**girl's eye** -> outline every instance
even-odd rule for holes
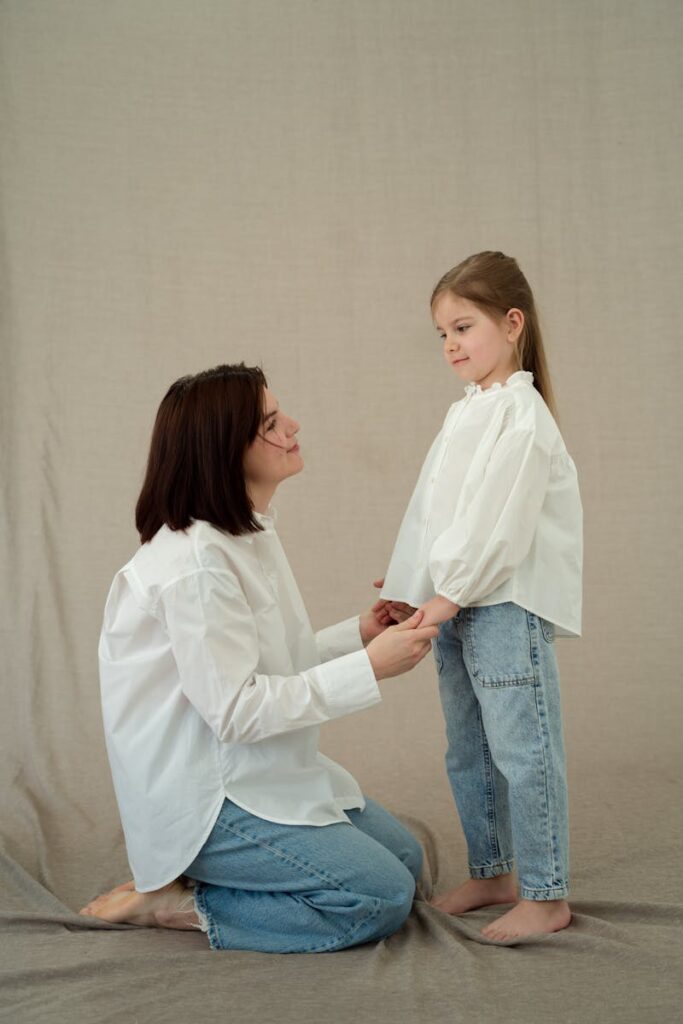
[[[457,329],[458,331],[465,330],[470,326],[468,325],[459,325]]]
[[[275,420],[271,420],[268,430],[274,430],[276,427],[276,422]]]

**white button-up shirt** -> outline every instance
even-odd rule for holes
[[[344,810],[366,806],[360,788],[350,773],[318,752],[319,725],[324,722],[376,704],[382,698],[360,634],[358,615],[314,634],[299,591],[274,527],[275,509],[271,506],[266,514],[255,513],[265,532],[231,536],[200,520],[184,531],[171,531],[165,526],[116,574],[107,598],[99,647],[102,708],[106,742],[132,872],[138,891],[155,890],[180,875],[196,856],[211,831],[225,796],[257,816],[281,823],[319,825],[348,820]]]
[[[511,601],[552,622],[557,636],[581,636],[583,536],[583,513],[575,464],[568,453],[556,423],[528,371],[516,371],[503,384],[495,383],[486,389],[472,382],[467,385],[465,397],[450,407],[441,430],[429,450],[399,531],[380,596],[418,606],[439,593],[461,607],[489,605]]]

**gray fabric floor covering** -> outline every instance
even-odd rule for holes
[[[237,951],[211,951],[203,934],[103,924],[80,916],[5,854],[1,860],[2,897],[1,1020],[27,1024],[75,1021],[183,1024],[190,1021],[297,1022],[329,1020],[335,1022],[505,1022],[519,1024],[541,1021],[666,1024],[680,1019],[683,903],[629,897],[643,886],[647,856],[639,863],[626,841],[601,879],[573,884],[571,927],[557,933],[504,943],[489,942],[478,930],[506,908],[490,907],[452,918],[428,905],[424,898],[459,881],[449,857],[448,877],[439,882],[442,847],[440,836],[418,819],[400,815],[425,845],[426,865],[420,894],[404,927],[385,941],[328,954],[274,955]],[[591,898],[589,890],[609,879],[608,898]],[[651,891],[659,892],[666,878],[654,871]],[[667,844],[659,844],[657,856],[673,863]]]

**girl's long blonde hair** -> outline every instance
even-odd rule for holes
[[[431,294],[430,305],[432,311],[437,297],[448,291],[457,297],[469,300],[496,321],[503,319],[510,308],[518,308],[524,313],[524,324],[516,346],[518,369],[529,371],[534,375],[534,385],[543,398],[555,420],[559,423],[539,322],[532,291],[523,273],[514,258],[497,251],[484,251],[470,256],[442,276]]]

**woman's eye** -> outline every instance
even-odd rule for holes
[[[464,331],[470,326],[468,325],[458,325],[460,326],[456,329],[459,331]]]

